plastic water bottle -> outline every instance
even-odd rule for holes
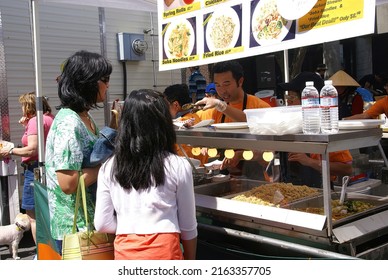
[[[333,134],[337,133],[339,129],[338,120],[338,94],[336,88],[332,84],[332,80],[326,80],[324,86],[321,90],[320,94],[321,126],[321,132],[325,134]]]
[[[320,131],[320,112],[319,93],[315,87],[313,81],[307,81],[306,86],[302,92],[301,96],[302,100],[303,125],[303,134],[318,134]]]

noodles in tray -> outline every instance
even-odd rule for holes
[[[233,21],[231,17],[222,15],[222,16],[216,18],[212,27],[211,33],[210,34],[210,38],[212,39],[214,47],[218,49],[222,49],[228,47],[232,41],[235,30],[234,30],[236,25]]]
[[[181,23],[176,25],[176,26],[172,31],[170,36],[168,40],[168,46],[169,50],[168,50],[171,55],[171,56],[179,58],[180,57],[184,57],[189,55],[189,48],[190,36],[193,36],[192,35],[189,28],[186,24],[187,23]]]
[[[282,31],[283,26],[287,24],[287,20],[281,17],[277,9],[276,3],[273,0],[268,2],[264,3],[260,10],[256,19],[256,25],[253,29],[254,32],[257,32],[257,39],[262,40],[267,40],[276,39]]]

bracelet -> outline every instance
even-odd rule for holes
[[[13,155],[13,149],[15,148],[11,148],[8,152],[9,155]]]
[[[225,111],[227,107],[227,103],[223,101],[219,100],[218,101],[215,107],[216,109],[217,110],[221,112]]]

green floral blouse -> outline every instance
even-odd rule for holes
[[[83,159],[90,156],[93,146],[97,139],[98,131],[96,136],[88,130],[77,113],[69,109],[64,108],[59,111],[55,117],[47,138],[45,163],[46,171],[46,179],[50,217],[51,234],[54,239],[63,240],[63,236],[72,232],[76,193],[69,195],[65,194],[59,186],[56,171],[61,170],[81,170]],[[89,217],[89,221],[93,223],[94,215],[94,205],[88,192],[86,192]],[[77,227],[79,231],[85,230],[84,212],[80,207],[77,222]]]

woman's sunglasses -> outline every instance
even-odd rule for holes
[[[100,77],[100,81],[101,81],[106,84],[110,81],[110,76],[106,76],[101,78]]]

